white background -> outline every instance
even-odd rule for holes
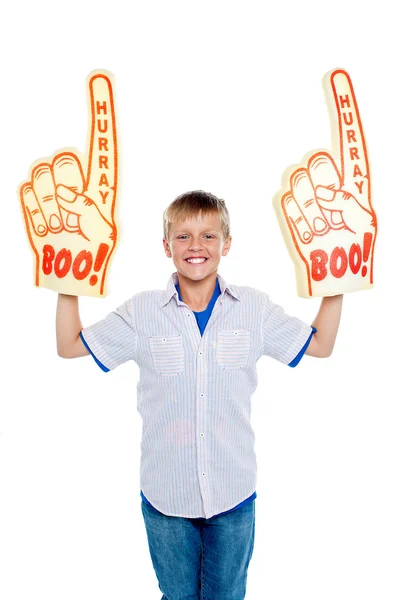
[[[321,84],[323,74],[336,67],[348,69],[354,85],[368,143],[379,229],[376,247],[374,290],[345,296],[341,325],[333,356],[323,361],[306,357],[297,369],[289,369],[265,357],[258,362],[259,385],[252,402],[258,467],[255,550],[248,574],[247,600],[399,600],[399,534],[397,336],[397,233],[399,193],[396,181],[399,156],[397,20],[391,2],[260,2],[180,1],[154,2],[88,1],[61,3],[39,1],[7,3],[2,10],[1,162],[2,190],[1,243],[0,566],[0,597],[4,600],[129,600],[159,600],[161,596],[151,563],[140,506],[139,475],[141,420],[136,408],[137,365],[128,363],[106,376],[90,358],[68,361],[58,358],[55,346],[55,293],[33,287],[33,264],[15,189],[28,177],[30,163],[66,146],[85,150],[87,119],[85,80],[91,70],[104,67],[115,74],[121,155],[119,210],[120,240],[113,259],[107,299],[81,299],[81,316],[85,326],[103,317],[131,295],[143,290],[164,288],[174,267],[162,249],[162,212],[175,196],[190,189],[204,189],[224,198],[230,211],[233,241],[229,255],[221,261],[219,272],[229,282],[264,290],[288,312],[312,322],[320,302],[297,297],[293,268],[270,202],[284,170],[310,150],[330,147],[330,126]]]

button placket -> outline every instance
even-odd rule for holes
[[[199,484],[203,501],[205,505],[208,503],[207,492],[208,487],[207,482],[207,472],[206,447],[204,437],[205,436],[204,432],[206,428],[206,380],[206,361],[202,359],[204,355],[203,342],[203,337],[201,337],[201,345],[197,355],[197,412],[197,421],[198,427],[197,432],[198,438],[198,464]]]
[[[209,511],[212,504],[212,500],[209,494],[211,490],[210,480],[211,474],[209,473],[207,459],[207,441],[205,437],[207,433],[206,402],[207,404],[207,361],[205,360],[204,347],[211,334],[211,330],[217,325],[218,317],[221,307],[220,303],[216,303],[206,327],[204,334],[201,338],[200,348],[198,349],[197,372],[197,395],[196,399],[198,432],[199,432],[197,458],[198,456],[198,466],[199,486],[205,511]]]

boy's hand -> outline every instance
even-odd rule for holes
[[[45,161],[40,161],[31,167],[30,181],[20,186],[20,198],[28,237],[36,259],[35,274],[35,284],[64,294],[77,295],[100,296],[104,294],[105,280],[108,264],[116,244],[117,232],[114,218],[117,184],[117,147],[115,113],[111,81],[106,74],[97,72],[88,77],[88,93],[90,101],[90,133],[85,161],[87,166],[85,172],[76,152],[64,151]]]
[[[373,283],[373,256],[376,233],[376,216],[371,204],[370,172],[365,141],[359,113],[351,81],[348,74],[339,69],[326,76],[325,85],[333,96],[338,128],[339,150],[339,168],[329,152],[316,152],[308,160],[305,167],[296,168],[286,184],[290,191],[280,192],[274,197],[274,204],[281,228],[291,255],[295,263],[298,294],[303,297],[330,296],[370,288]]]

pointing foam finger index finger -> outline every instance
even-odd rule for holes
[[[87,155],[88,159],[88,168],[85,193],[94,200],[104,217],[110,221],[113,220],[117,186],[117,173],[118,165],[116,121],[111,74],[104,71],[95,71],[87,77],[90,121],[90,126]]]
[[[351,79],[348,73],[340,68],[327,74],[324,82],[327,95],[331,96],[330,109],[338,120],[337,127],[332,129],[336,131],[334,142],[339,152],[341,165],[341,176],[346,190],[353,194],[365,208],[370,208],[370,174],[366,142],[360,115]]]

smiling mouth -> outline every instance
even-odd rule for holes
[[[203,264],[209,259],[205,258],[202,260],[194,260],[194,263],[192,260],[186,259],[184,260],[189,264],[194,265],[198,265]]]

